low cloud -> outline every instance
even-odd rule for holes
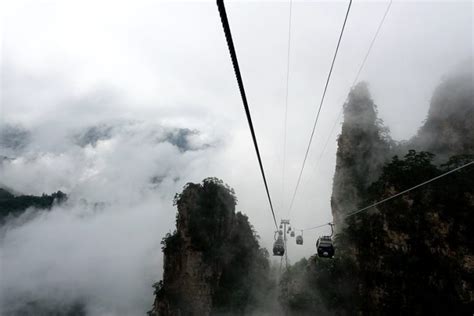
[[[26,213],[23,225],[18,225],[18,220],[1,228],[2,312],[6,314],[32,304],[41,304],[51,307],[61,307],[82,304],[89,315],[134,315],[143,314],[151,304],[153,291],[151,285],[161,277],[162,261],[160,239],[174,224],[175,210],[172,204],[172,198],[202,161],[199,157],[206,156],[215,151],[197,131],[153,125],[135,121],[108,123],[78,131],[74,130],[60,130],[62,143],[48,151],[28,150],[39,147],[34,143],[21,152],[17,151],[15,157],[3,161],[0,165],[3,183],[16,193],[37,195],[61,190],[69,194],[69,200],[64,204],[55,206],[51,211],[38,212],[33,218]]]

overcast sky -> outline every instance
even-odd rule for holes
[[[267,248],[272,244],[274,227],[215,2],[211,1],[39,1],[3,0],[1,11],[1,81],[0,126],[18,125],[32,132],[31,143],[0,169],[0,183],[24,194],[50,193],[60,189],[72,196],[70,204],[28,224],[7,232],[2,243],[3,269],[13,276],[5,279],[19,293],[46,286],[60,292],[81,280],[79,297],[113,287],[114,295],[101,297],[94,307],[95,313],[146,310],[152,299],[151,284],[160,278],[162,261],[159,242],[165,233],[174,229],[173,195],[187,182],[198,182],[208,176],[217,176],[235,188],[239,201],[237,209],[248,215]],[[347,1],[293,1],[289,90],[286,170],[283,183],[283,146],[289,1],[228,1],[227,10],[257,136],[278,218],[285,217],[347,7]],[[432,92],[444,76],[463,63],[472,67],[473,9],[471,1],[394,1],[359,79],[367,81],[380,115],[397,141],[412,137],[426,116]],[[354,0],[300,189],[290,216],[293,226],[306,227],[331,221],[330,198],[339,123],[322,158],[318,159],[389,1]],[[196,150],[182,152],[172,144],[152,142],[149,135],[163,135],[171,128],[186,128],[200,132],[190,140]],[[111,138],[86,147],[76,146],[71,136],[97,124],[120,125]],[[324,230],[306,234],[305,246],[289,245],[289,256],[292,261],[314,254],[316,234],[329,232]],[[108,204],[97,214],[79,203],[81,199]],[[34,269],[38,266],[59,271],[60,277],[53,277]],[[148,181],[155,174],[163,177],[161,184],[151,187]],[[24,274],[37,277],[37,281],[18,281]],[[58,241],[52,234],[65,237]]]

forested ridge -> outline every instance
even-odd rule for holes
[[[60,203],[64,202],[67,198],[66,194],[60,191],[58,191],[49,195],[47,194],[42,194],[41,196],[27,195],[15,195],[10,192],[6,189],[0,188],[0,224],[4,222],[8,219],[13,217],[17,217],[24,213],[28,208],[37,209],[50,209],[55,202]]]

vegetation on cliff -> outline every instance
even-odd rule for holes
[[[427,313],[442,314],[467,312],[472,304],[472,289],[474,285],[471,277],[474,270],[473,259],[474,247],[468,236],[474,235],[472,210],[474,206],[474,169],[466,169],[427,185],[421,190],[411,191],[402,198],[385,203],[370,211],[347,219],[347,227],[336,237],[337,256],[333,261],[312,257],[308,262],[302,261],[292,267],[286,274],[282,287],[290,290],[290,295],[282,296],[282,302],[293,311],[320,312],[322,307],[337,313],[350,314],[355,312],[388,314],[396,310],[403,314],[423,315]],[[417,184],[422,179],[432,178],[471,160],[474,156],[454,156],[445,164],[439,167],[433,164],[434,154],[412,150],[402,159],[395,157],[385,165],[379,180],[373,183],[367,193],[365,201],[360,206],[366,205]],[[293,279],[295,274],[300,276],[298,286],[288,285],[286,279]],[[310,300],[311,296],[320,300]]]
[[[155,285],[156,301],[150,314],[167,315],[176,315],[187,312],[216,314],[229,313],[233,315],[242,315],[259,307],[273,285],[270,279],[268,255],[267,251],[259,246],[258,237],[249,222],[247,216],[235,211],[237,201],[234,191],[217,178],[208,178],[198,184],[188,183],[181,194],[177,194],[175,200],[178,210],[176,221],[177,229],[173,234],[169,234],[162,240],[165,264],[163,280]],[[189,273],[185,277],[182,273]]]

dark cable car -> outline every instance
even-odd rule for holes
[[[317,252],[319,257],[328,258],[333,258],[335,252],[331,237],[332,236],[323,236],[319,237],[316,243]]]
[[[328,258],[333,258],[335,251],[332,240],[332,235],[334,234],[333,223],[328,223],[329,226],[330,224],[331,230],[331,235],[329,236],[323,236],[319,237],[316,243],[317,252],[319,257]]]
[[[273,252],[274,256],[283,256],[285,251],[284,243],[283,239],[280,234],[279,236],[274,243],[273,248]]]
[[[292,231],[291,230],[290,237],[295,237],[295,233],[296,232]]]
[[[299,245],[303,245],[303,239],[302,235],[298,235],[296,238],[296,244]]]

